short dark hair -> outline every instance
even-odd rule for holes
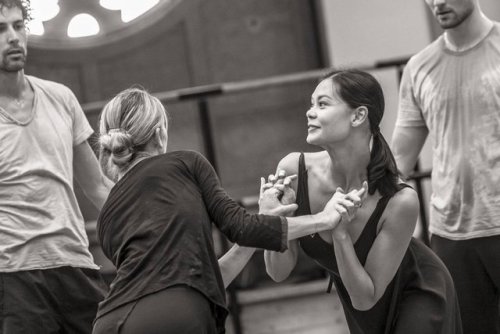
[[[28,22],[32,19],[31,15],[31,11],[30,0],[0,0],[0,10],[2,10],[5,8],[18,8],[22,11],[23,21]]]

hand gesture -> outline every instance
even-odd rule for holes
[[[289,216],[293,215],[298,206],[295,203],[295,193],[291,186],[292,180],[296,178],[297,175],[287,176],[285,171],[280,170],[276,175],[269,175],[267,184],[264,178],[261,178],[261,182],[259,202],[259,213],[274,215]]]
[[[361,207],[363,202],[366,197],[368,187],[367,182],[364,182],[362,188],[358,190],[353,190],[346,194],[342,188],[337,188],[336,195],[340,198],[342,198],[342,201],[338,201],[336,209],[341,216],[341,219],[337,226],[333,229],[332,234],[333,239],[338,240],[346,239],[344,238],[348,235],[347,228],[347,224],[351,222],[355,215],[359,207]]]
[[[363,202],[366,197],[367,191],[368,186],[366,181],[364,181],[362,187],[360,190],[355,189],[350,192],[346,194],[342,188],[338,187],[334,196],[339,199],[337,203],[336,208],[339,213],[342,217],[342,221],[346,223],[351,221],[354,217],[359,207],[361,207]]]
[[[281,203],[285,205],[295,203],[296,199],[296,195],[295,192],[291,186],[292,181],[297,178],[297,174],[287,176],[285,170],[278,170],[277,175],[270,174],[268,178],[268,182],[264,186],[265,190],[271,187],[274,187],[280,191],[280,193],[278,197]]]
[[[332,221],[332,229],[337,227],[341,221],[347,223],[351,221],[354,217],[357,210],[362,204],[365,199],[368,188],[366,180],[363,184],[361,189],[357,189],[353,190],[346,195],[342,189],[343,188],[338,188],[330,200],[328,201],[323,210],[323,213],[329,216],[341,215],[340,216],[341,219]]]

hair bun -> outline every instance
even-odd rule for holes
[[[135,151],[134,146],[131,135],[125,130],[121,129],[110,129],[107,134],[101,137],[101,143],[102,147],[110,152],[110,156],[113,163],[120,167],[125,165],[129,163],[133,158]]]

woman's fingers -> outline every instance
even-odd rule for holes
[[[354,207],[356,205],[350,199],[346,198],[339,198],[338,201],[338,203],[346,208],[346,209],[350,209]]]
[[[347,209],[344,206],[337,204],[335,206],[336,211],[341,215],[342,220],[343,220],[346,222],[350,221],[349,213]]]
[[[363,199],[367,196],[368,192],[368,185],[367,181],[364,181],[362,185],[362,188],[357,191],[357,196]]]
[[[261,177],[260,194],[261,198],[263,194],[263,193],[276,186],[277,185],[270,182],[266,182],[265,178],[263,177]],[[278,189],[276,189],[280,192],[282,192],[282,190]],[[283,185],[280,186],[283,187]]]
[[[284,192],[285,190],[285,185],[277,183],[273,185],[273,189],[274,188],[280,191],[280,192]]]
[[[362,201],[360,197],[356,194],[352,193],[353,194],[349,193],[351,194],[346,195],[346,199],[347,199],[352,202],[355,207],[361,207],[362,203]]]
[[[296,179],[297,178],[297,174],[293,174],[295,175],[286,176],[283,181],[283,183],[284,185],[289,187],[290,186],[291,186],[292,181]]]
[[[281,169],[277,171],[275,175],[272,176],[273,183],[278,184],[284,184],[287,179],[286,172],[285,170],[281,170]]]
[[[363,202],[366,198],[368,190],[368,182],[364,181],[361,188],[359,189],[354,189],[344,196],[352,202],[353,202],[355,207],[361,207]],[[338,188],[336,189],[340,189],[342,188]]]
[[[276,177],[277,177],[277,182],[283,183],[283,181],[286,177],[286,171],[284,170],[278,170]]]

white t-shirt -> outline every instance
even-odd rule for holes
[[[63,266],[68,266],[98,269],[88,249],[88,241],[82,216],[73,189],[73,147],[85,141],[93,132],[76,98],[68,88],[63,85],[29,76],[25,76],[34,91],[33,119],[26,125],[15,124],[5,111],[0,108],[0,272],[53,268]]]
[[[433,148],[432,193],[430,211],[430,232],[443,237],[456,240],[496,235],[500,234],[500,25],[496,22],[489,34],[478,44],[466,51],[456,52],[446,49],[443,35],[416,55],[411,58],[404,71],[401,86],[397,127],[427,127],[432,138]]]

